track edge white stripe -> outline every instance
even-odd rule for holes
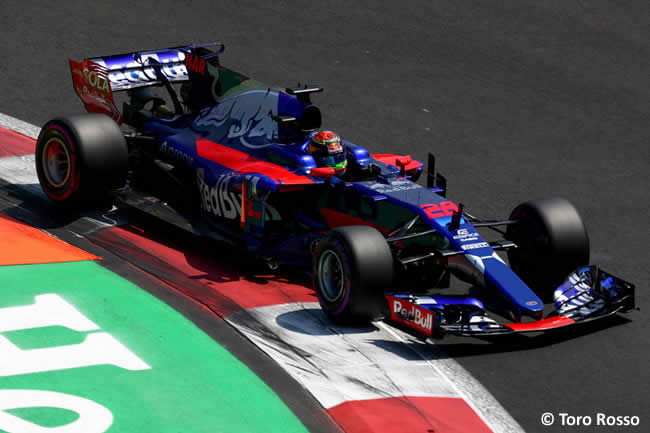
[[[10,116],[0,113],[0,126],[10,130],[14,131],[34,139],[38,137],[41,128]]]

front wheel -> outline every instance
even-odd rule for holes
[[[583,222],[575,207],[566,199],[554,197],[526,202],[516,207],[509,218],[518,222],[508,226],[505,237],[516,244],[518,248],[508,250],[508,256],[512,269],[543,299],[551,299],[555,289],[572,271],[589,263],[589,239]]]
[[[330,318],[338,323],[351,324],[360,324],[367,323],[376,318],[383,312],[383,293],[390,288],[394,278],[394,265],[391,251],[384,237],[376,229],[366,226],[347,226],[333,229],[320,241],[313,258],[313,284],[321,307]]]

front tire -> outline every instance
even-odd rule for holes
[[[57,118],[46,123],[38,137],[35,154],[36,170],[42,189],[49,198],[55,202],[68,204],[81,202],[83,200],[103,198],[108,190],[118,188],[125,184],[128,168],[128,153],[125,139],[120,128],[112,119],[102,114],[86,114],[75,116]]]
[[[383,235],[370,226],[347,226],[333,229],[319,243],[313,258],[313,284],[322,309],[333,321],[344,324],[365,324],[382,314],[384,303],[383,293],[390,288],[394,278],[394,264],[391,251]]]
[[[544,300],[551,299],[555,289],[572,271],[589,263],[589,239],[583,222],[575,207],[567,200],[555,197],[526,202],[516,207],[509,218],[518,222],[508,226],[505,238],[517,243],[517,248],[508,250],[508,259],[513,270]]]

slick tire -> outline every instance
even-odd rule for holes
[[[110,118],[102,114],[85,114],[74,116],[56,118],[46,123],[40,133],[37,141],[35,155],[36,169],[40,184],[46,195],[56,203],[68,205],[79,205],[90,202],[101,201],[109,190],[121,187],[125,184],[128,168],[128,153],[125,139],[119,126]]]
[[[366,226],[346,226],[331,230],[318,244],[313,259],[313,284],[320,304],[325,313],[334,321],[341,324],[367,324],[384,313],[385,305],[383,294],[390,288],[394,278],[394,263],[391,251],[383,235],[373,228]]]
[[[518,222],[508,226],[505,237],[517,244],[517,248],[508,250],[508,258],[512,269],[544,300],[551,300],[554,291],[571,272],[589,263],[589,241],[586,229],[576,208],[566,199],[554,197],[531,201],[519,205],[511,212],[510,219]]]

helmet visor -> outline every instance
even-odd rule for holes
[[[345,152],[342,152],[335,155],[322,156],[318,156],[315,158],[318,166],[323,167],[344,168],[347,163]]]

